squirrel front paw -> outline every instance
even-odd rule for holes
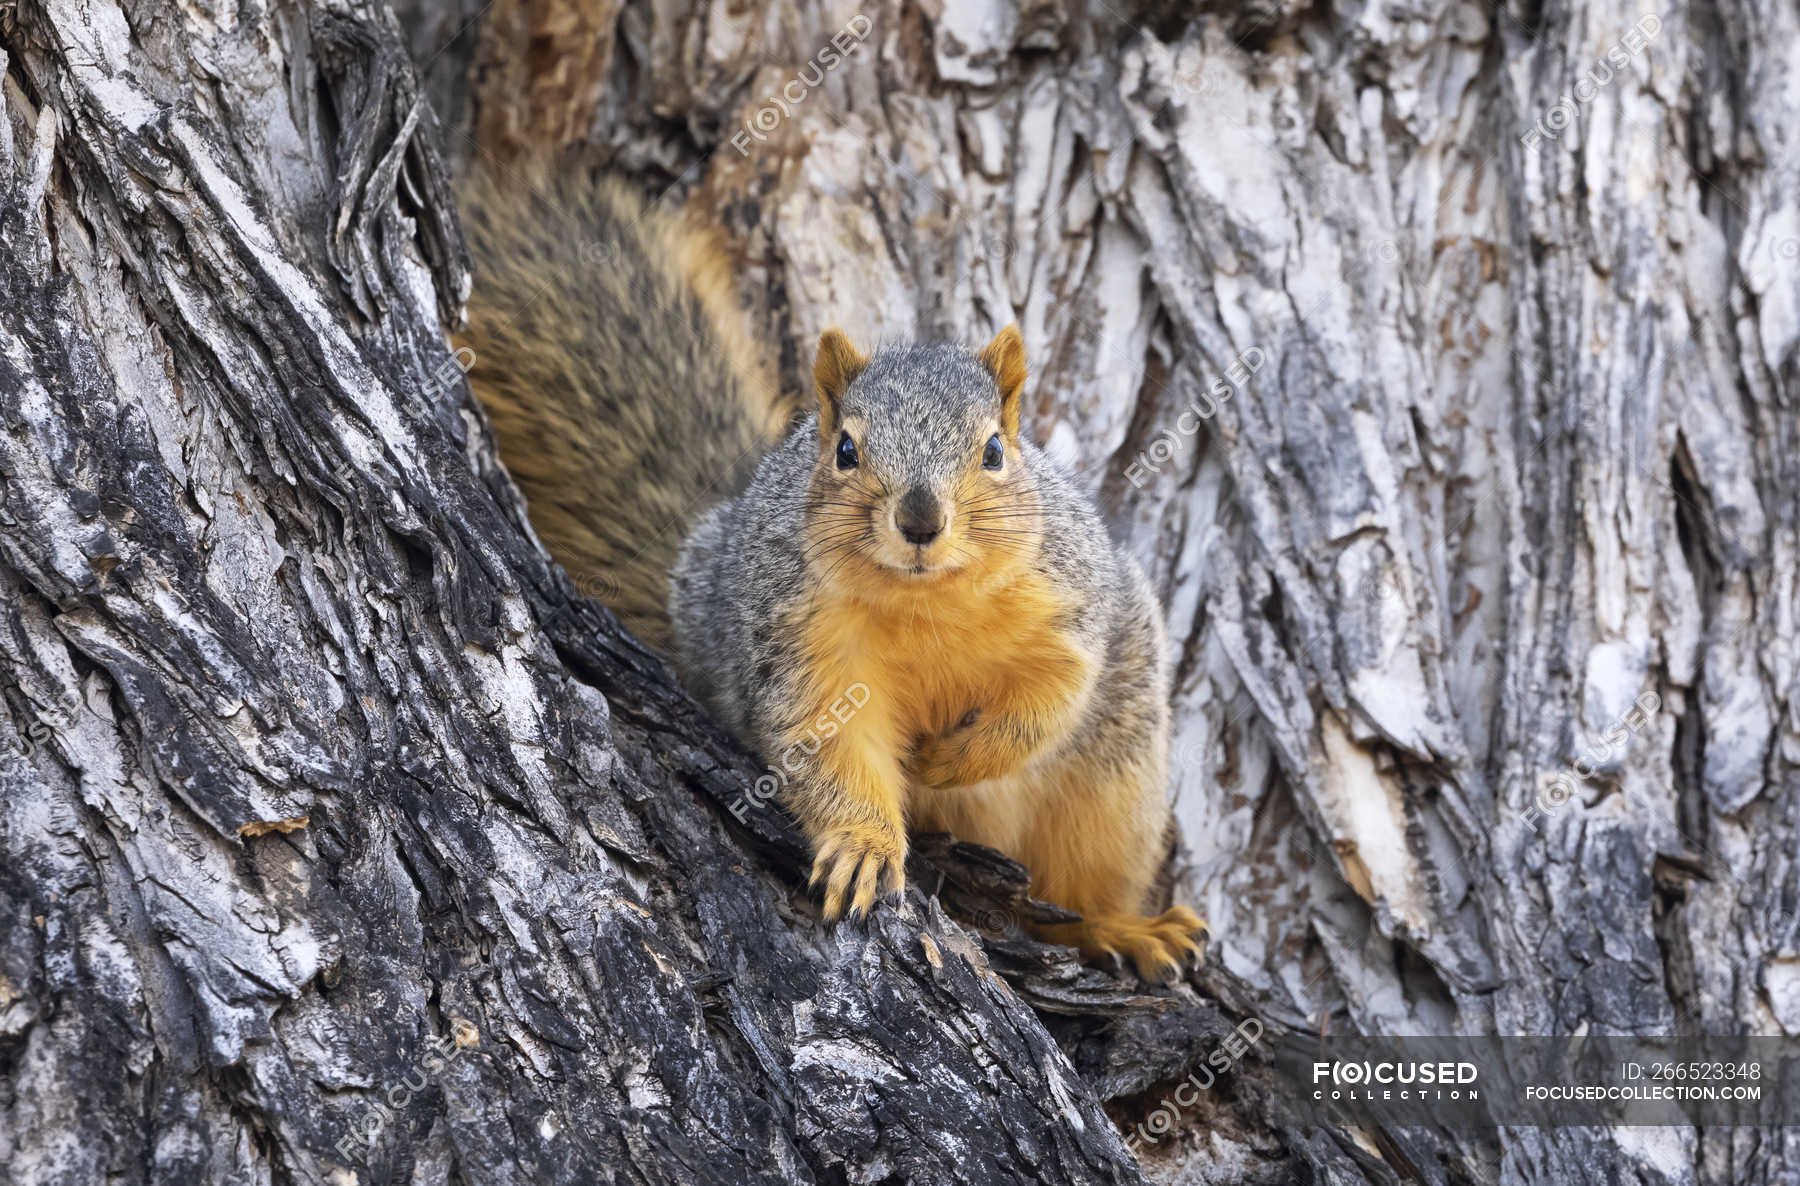
[[[915,784],[938,789],[970,784],[982,780],[971,759],[970,732],[980,717],[979,708],[972,708],[946,733],[922,735],[914,744],[905,763],[905,772]]]
[[[854,823],[829,828],[819,835],[809,888],[825,883],[824,919],[834,921],[844,913],[846,894],[851,912],[865,915],[882,895],[904,893],[906,845],[904,828],[884,823]]]
[[[930,736],[921,740],[912,750],[905,765],[906,774],[915,784],[938,789],[959,785],[962,767],[960,742],[950,737]]]

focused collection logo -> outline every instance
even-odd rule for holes
[[[1313,1099],[1317,1100],[1366,1101],[1471,1100],[1480,1099],[1476,1083],[1480,1072],[1475,1063],[1464,1061],[1403,1061],[1333,1060],[1312,1062]]]

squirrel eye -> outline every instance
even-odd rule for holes
[[[995,470],[1002,467],[1004,454],[1002,444],[998,433],[989,438],[984,450],[982,464],[985,469]]]
[[[839,470],[855,468],[859,461],[856,445],[847,432],[842,432],[836,450],[836,465]]]

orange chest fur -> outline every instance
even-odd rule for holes
[[[807,650],[821,687],[867,683],[880,718],[891,725],[900,743],[921,733],[949,731],[970,710],[1018,709],[1028,704],[1078,696],[1089,680],[1091,661],[1062,623],[1069,609],[1064,598],[1037,574],[1026,574],[1000,588],[956,584],[922,590],[909,597],[872,599],[844,596],[820,602],[809,624]]]

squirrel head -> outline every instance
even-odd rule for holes
[[[822,334],[814,369],[820,447],[806,510],[818,557],[829,564],[859,559],[886,577],[903,582],[929,581],[960,573],[982,574],[1005,569],[1035,549],[1039,531],[1036,488],[1019,436],[1021,394],[1026,376],[1024,347],[1017,325],[1008,325],[979,353],[944,344],[908,344],[862,356],[838,328]]]

